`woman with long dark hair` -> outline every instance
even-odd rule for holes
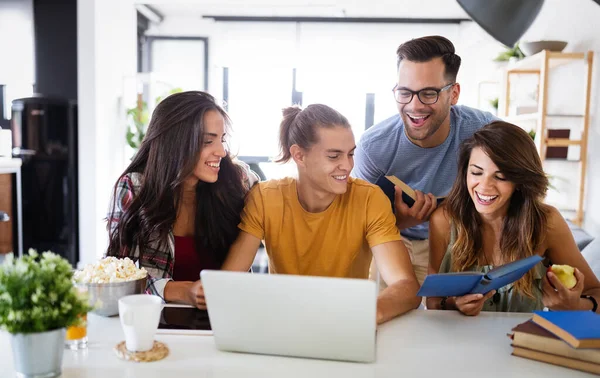
[[[543,203],[548,187],[548,181],[534,143],[529,134],[519,127],[505,122],[497,121],[483,127],[462,144],[459,154],[457,179],[444,205],[434,212],[430,221],[430,254],[429,273],[473,271],[487,272],[494,267],[537,254],[544,257],[546,261],[541,262],[515,283],[484,295],[472,294],[454,298],[427,298],[427,307],[435,309],[455,309],[467,315],[477,315],[481,311],[529,312],[547,307],[553,310],[596,310],[600,295],[600,283],[579,251],[567,224],[557,209]],[[576,286],[569,289],[564,286],[554,273],[545,271],[548,263],[569,265],[575,267]]]
[[[109,244],[107,256],[130,257],[149,272],[148,291],[168,301],[182,302],[204,308],[204,299],[198,273],[203,269],[220,269],[227,255],[230,246],[239,233],[238,226],[246,192],[257,179],[244,163],[233,162],[226,148],[226,138],[230,123],[228,116],[211,95],[198,91],[189,91],[171,95],[160,102],[154,111],[145,137],[133,160],[116,182],[108,218]]]

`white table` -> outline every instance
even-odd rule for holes
[[[15,251],[18,256],[23,256],[23,238],[22,215],[22,201],[21,178],[21,170],[22,160],[17,158],[8,159],[0,158],[0,174],[16,174],[16,194],[17,210],[16,222],[17,230],[17,243],[18,249]]]
[[[511,356],[510,341],[506,335],[514,326],[530,317],[526,314],[483,313],[476,317],[465,317],[454,311],[433,311],[415,310],[380,327],[377,338],[377,362],[370,364],[352,363],[220,352],[216,348],[212,336],[191,336],[157,335],[157,339],[167,344],[171,353],[165,360],[149,363],[138,363],[122,361],[116,357],[112,349],[116,344],[124,339],[118,317],[104,318],[93,315],[88,316],[90,345],[86,352],[65,350],[62,378],[79,377],[139,377],[143,378],[164,377],[184,378],[189,377],[304,377],[312,378],[325,377],[392,377],[396,378],[423,377],[544,377],[585,377],[590,375],[573,370]],[[0,331],[0,376],[14,377],[12,354],[7,334]]]

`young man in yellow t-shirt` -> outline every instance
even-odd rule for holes
[[[239,227],[241,231],[221,269],[228,270],[248,271],[262,240],[264,239],[272,273],[368,279],[370,263],[373,255],[381,276],[389,287],[380,293],[377,305],[377,322],[381,323],[419,306],[420,300],[416,295],[419,287],[407,250],[401,240],[389,200],[378,187],[359,179],[348,177],[353,165],[355,140],[347,119],[332,108],[317,104],[302,110],[298,107],[285,108],[280,130],[281,162],[294,160],[298,168],[298,179],[288,178],[259,183],[249,193]]]

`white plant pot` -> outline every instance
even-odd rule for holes
[[[39,333],[15,334],[11,334],[10,337],[13,355],[14,367],[18,377],[23,378],[51,378],[60,376],[62,364],[65,339],[65,328]]]

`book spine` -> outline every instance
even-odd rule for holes
[[[514,346],[565,357],[593,363],[600,365],[600,351],[587,349],[576,349],[571,347],[560,339],[554,339],[526,334],[522,338],[519,333],[515,333],[513,343]]]
[[[555,365],[591,373],[600,374],[600,365],[582,361],[575,360],[560,356],[529,350],[524,348],[514,347],[512,355]]]

